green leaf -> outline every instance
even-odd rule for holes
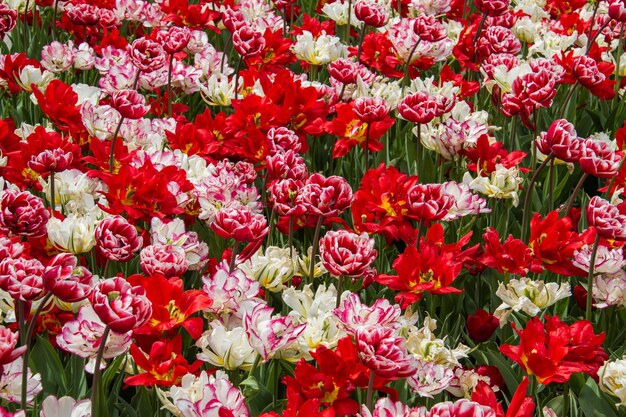
[[[58,351],[54,349],[45,337],[38,336],[37,341],[31,349],[30,358],[29,362],[35,372],[40,373],[43,390],[47,393],[59,395],[63,395],[68,392],[68,385],[65,370],[59,356]]]
[[[84,359],[75,355],[71,355],[69,358],[65,367],[65,372],[68,377],[68,390],[67,395],[71,396],[74,398],[83,398],[88,390],[87,385],[87,380],[84,369],[85,361]]]
[[[617,417],[615,410],[611,403],[608,402],[606,397],[600,390],[595,381],[589,377],[584,385],[580,390],[579,395],[579,403],[584,416],[587,417]]]
[[[252,375],[241,382],[240,387],[242,387],[242,392],[246,398],[246,402],[250,411],[251,415],[259,415],[272,401],[273,397],[271,392]]]

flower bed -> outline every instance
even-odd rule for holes
[[[91,417],[341,417],[613,417],[626,416],[626,258],[626,166],[626,126],[625,0],[472,0],[320,0],[160,1],[128,0],[13,0],[0,6],[0,416]]]

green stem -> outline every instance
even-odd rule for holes
[[[348,0],[348,4],[347,21],[346,28],[347,26],[346,33],[346,44],[349,44],[350,39],[351,23],[351,18],[352,0]]]
[[[290,215],[289,222],[288,239],[288,243],[290,251],[290,258],[293,259],[293,245],[294,221],[294,217]]]
[[[26,0],[25,6],[24,19],[24,23],[23,30],[24,28],[23,37],[24,47],[24,51],[28,56],[28,28],[27,17],[28,11],[30,4],[30,0]]]
[[[367,25],[363,22],[362,23],[362,27],[360,33],[358,46],[357,53],[357,62],[360,63],[361,61],[360,57],[362,49],[362,45],[363,43]]]
[[[58,10],[58,0],[55,0],[54,3],[53,8],[53,12],[52,25],[51,32],[52,40],[55,40],[56,31],[56,27]]]
[[[595,42],[595,41],[601,32],[609,25],[612,20],[613,19],[607,19],[607,20],[598,30],[589,41],[587,45],[586,52],[586,54],[588,54],[590,50]],[[593,21],[592,23],[591,30],[593,30]]]
[[[570,386],[569,381],[568,381],[564,383],[564,387],[563,400],[564,398],[563,407],[563,416],[568,416],[569,414],[569,400]]]
[[[369,140],[371,124],[368,121],[366,129],[365,148],[365,172],[367,172],[368,171],[370,166],[369,161]]]
[[[417,171],[418,178],[420,178],[420,174],[422,162],[422,153],[421,132],[421,124],[417,122],[417,134],[416,155]]]
[[[23,355],[23,360],[21,386],[21,405],[22,411],[26,409],[27,388],[28,374],[28,364],[33,333],[35,328],[36,322],[41,312],[52,296],[52,293],[48,292],[43,298],[31,318],[26,334],[25,344],[26,348]]]
[[[238,76],[241,64],[243,60],[243,56],[240,56],[236,67],[234,77],[235,75],[234,93],[234,97],[236,101],[238,98],[238,80],[239,76]]]
[[[170,117],[172,117],[172,96],[171,98],[172,90],[171,85],[173,66],[174,54],[170,53],[168,69],[167,93],[168,115]]]
[[[21,345],[25,345],[26,341],[25,337],[26,337],[25,314],[26,314],[25,309],[26,311],[25,301],[18,299],[16,302],[17,312],[16,312],[19,331],[20,333],[20,341]]]
[[[337,289],[336,304],[336,308],[338,308],[340,304],[341,295],[343,290],[343,286],[345,278],[343,275],[338,277]]]
[[[100,417],[99,414],[98,394],[100,382],[101,374],[100,366],[102,361],[107,339],[109,335],[110,331],[110,327],[106,325],[102,336],[100,340],[100,345],[97,353],[93,377],[93,380],[91,396],[91,417]]]
[[[51,170],[49,178],[50,184],[49,183],[50,193],[50,214],[52,215],[56,207],[55,190],[55,172]]]
[[[312,248],[310,262],[310,271],[309,275],[310,283],[313,283],[314,279],[315,264],[316,264],[315,260],[319,244],[320,233],[323,221],[323,217],[324,216],[320,215],[317,222],[315,229],[314,236],[312,244]]]
[[[373,391],[375,376],[375,374],[374,370],[370,369],[370,374],[367,391],[366,396],[366,406],[368,410],[372,410]]]
[[[559,119],[563,119],[564,118],[567,108],[568,104],[572,97],[575,91],[579,84],[577,80],[569,91],[564,102],[563,101],[563,105]]]
[[[523,210],[523,217],[521,226],[522,230],[521,235],[521,240],[525,242],[526,237],[527,233],[527,222],[529,214],[531,197],[534,186],[539,175],[550,161],[555,157],[551,153],[534,172],[529,183],[525,196]]]
[[[110,151],[109,164],[109,170],[112,174],[114,170],[115,158],[114,152],[115,150],[115,146],[116,140],[122,125],[125,118],[122,116],[117,126],[112,138]]]
[[[584,173],[577,184],[565,207],[564,206],[565,214],[565,215],[569,215],[568,214],[573,207],[574,201],[576,196],[582,187],[588,175],[587,173]]]
[[[402,92],[404,93],[404,87],[409,84],[410,81],[409,76],[409,69],[413,55],[421,42],[421,39],[419,39],[408,55],[407,61],[405,65],[403,83],[403,88]]]
[[[241,249],[242,244],[239,242],[235,242],[233,246],[230,263],[229,268],[229,272],[231,273],[234,271],[236,262],[237,255],[238,255],[242,248]]]
[[[622,22],[620,30],[618,46],[617,50],[616,63],[616,70],[615,74],[616,82],[616,92],[619,92],[620,88],[621,81],[620,76],[620,67],[622,52],[622,44],[624,37],[624,31],[626,22]]]
[[[555,164],[553,159],[551,162],[550,160],[549,175],[549,190],[548,207],[549,211],[553,211],[553,198],[554,188]]]
[[[261,359],[261,355],[257,354],[257,355],[249,372],[248,373],[248,377],[249,379],[253,375],[259,364]]]
[[[594,272],[595,262],[599,245],[600,238],[600,234],[596,230],[596,236],[593,247],[590,260],[588,277],[587,282],[587,292],[586,307],[585,318],[587,321],[591,321],[592,312],[593,294],[593,286]]]
[[[483,14],[475,35],[472,43],[475,45],[481,34],[486,20],[488,16],[487,14]]]

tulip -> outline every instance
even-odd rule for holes
[[[96,285],[90,297],[90,300],[94,310],[103,323],[110,328],[114,332],[123,334],[131,331],[136,328],[141,326],[147,322],[152,313],[151,302],[144,296],[145,290],[141,287],[132,287],[125,279],[118,277],[114,277],[102,281]]]
[[[137,229],[121,216],[115,216],[103,219],[95,229],[95,233],[96,249],[100,255],[110,261],[123,262],[130,260],[141,247],[143,243],[142,237],[138,235]]]
[[[358,328],[355,336],[357,349],[359,356],[365,365],[369,368],[378,376],[392,380],[409,377],[416,372],[416,363],[414,358],[406,352],[405,339],[394,335],[394,330],[390,328],[380,327],[372,328]]]
[[[50,214],[45,208],[42,199],[33,195],[27,191],[19,192],[10,190],[6,190],[0,193],[0,225],[17,235],[27,237],[40,237],[46,234],[46,227]]]
[[[343,230],[338,231],[330,231],[319,241],[319,252],[324,266],[331,275],[338,277],[344,276],[354,278],[359,278],[364,275],[376,258],[378,252],[374,249],[375,243],[366,233],[359,235]]]
[[[595,227],[598,234],[606,239],[611,239],[623,241],[626,240],[626,214],[623,213],[623,210],[611,204],[606,200],[595,195],[590,201],[586,209],[586,213],[589,225]]]
[[[499,325],[499,320],[493,314],[489,313],[482,309],[478,309],[474,315],[468,316],[466,324],[468,333],[471,339],[475,342],[480,343],[486,341],[492,336]]]
[[[166,65],[167,57],[161,45],[155,41],[145,38],[141,38],[134,40],[130,47],[129,54],[132,64],[142,72],[151,72],[160,69]]]
[[[166,244],[166,245],[157,244],[147,246],[140,252],[140,268],[148,275],[161,274],[168,278],[173,277],[180,277],[186,272],[189,266],[184,249],[180,247]]]
[[[121,114],[122,118],[134,120],[139,119],[146,115],[150,109],[150,107],[146,105],[145,97],[137,92],[136,90],[128,89],[123,90],[119,90],[112,93],[111,98],[111,106]]]
[[[373,1],[365,0],[360,0],[355,5],[354,10],[356,18],[361,21],[366,25],[375,28],[383,27],[387,22],[389,18],[389,15],[385,8]]]
[[[6,258],[0,262],[0,289],[8,292],[13,299],[23,301],[31,301],[40,297],[43,292],[43,277],[44,267],[40,261],[35,258],[30,259],[22,258]]]
[[[156,38],[162,46],[165,52],[169,54],[174,54],[182,51],[188,44],[191,38],[190,30],[185,27],[174,26],[168,29],[157,32]]]
[[[482,13],[489,16],[500,16],[507,12],[509,7],[509,0],[474,0],[474,3],[477,9]]]

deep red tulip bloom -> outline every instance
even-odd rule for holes
[[[509,6],[509,0],[473,0],[476,7],[480,12],[489,16],[499,16],[503,14],[508,10]]]
[[[477,309],[474,315],[469,315],[466,323],[468,334],[473,341],[479,343],[488,340],[499,326],[499,320],[493,314],[489,313],[482,309]]]
[[[585,244],[583,237],[574,231],[574,226],[571,218],[566,216],[559,219],[559,214],[556,210],[549,213],[543,218],[539,213],[535,213],[530,223],[530,234],[528,246],[532,253],[532,255],[540,261],[544,268],[552,272],[566,276],[575,275],[579,272],[578,268],[574,267],[571,262],[575,251]]]
[[[355,12],[355,16],[366,25],[371,27],[378,28],[383,27],[387,22],[389,18],[389,15],[385,8],[375,2],[366,0],[361,0],[355,4],[354,10]]]
[[[522,241],[514,238],[511,234],[501,244],[499,234],[494,228],[488,228],[483,235],[484,245],[484,252],[480,259],[487,267],[495,269],[500,273],[508,273],[512,274],[525,275],[530,271],[538,273],[544,270],[539,263],[532,255],[531,249]]]
[[[439,224],[434,224],[428,231],[425,238],[421,240],[418,248],[412,245],[407,247],[403,253],[397,257],[392,266],[399,275],[391,275],[381,274],[376,277],[377,282],[399,292],[395,299],[403,309],[418,301],[423,297],[424,292],[436,294],[459,293],[463,291],[450,286],[463,269],[463,264],[470,250],[462,251],[462,247],[466,245],[471,237],[471,233],[464,236],[455,244],[445,244],[443,237],[443,227]]]

